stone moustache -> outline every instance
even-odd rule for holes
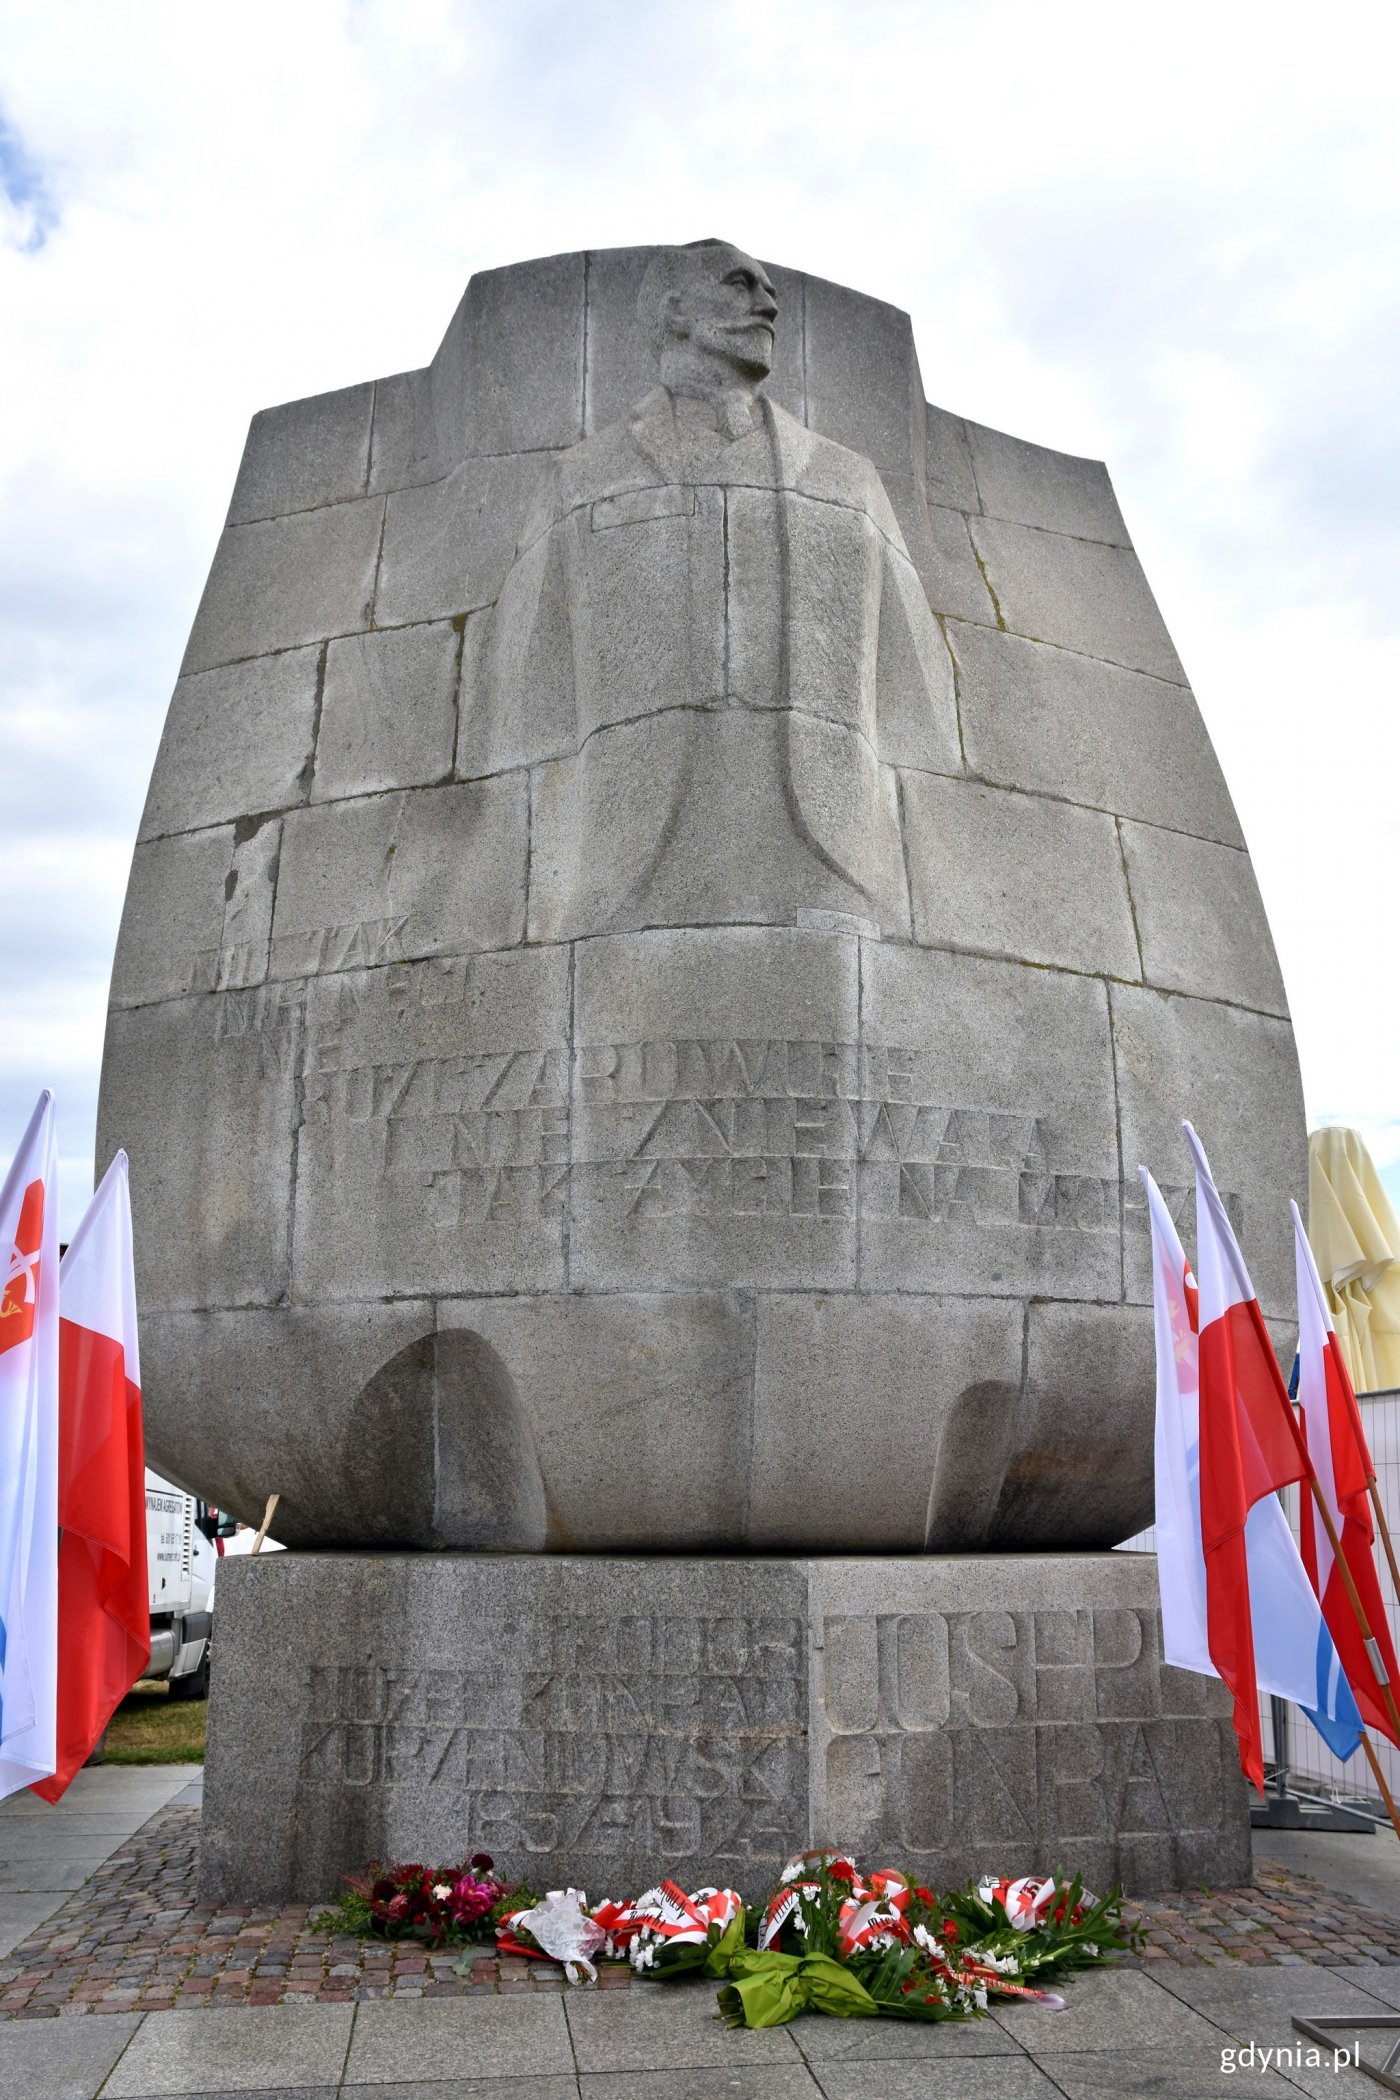
[[[1135,1166],[1149,1163],[1184,1223],[1190,1202],[1179,1117],[1194,1116],[1242,1228],[1266,1315],[1287,1320],[1292,1274],[1285,1198],[1304,1187],[1304,1117],[1284,990],[1231,798],[1101,466],[1021,442],[926,405],[907,316],[873,299],[713,243],[559,256],[474,277],[432,366],[256,415],[168,716],[133,863],[112,982],[98,1153],[131,1152],[149,1452],[156,1467],[249,1519],[278,1491],[278,1534],[293,1545],[818,1553],[1107,1547],[1151,1517],[1151,1251]]]

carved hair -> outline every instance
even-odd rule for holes
[[[660,359],[667,340],[665,313],[668,297],[680,288],[691,267],[691,259],[707,251],[741,252],[731,243],[715,238],[707,238],[692,243],[658,249],[644,273],[637,300],[637,311],[640,323],[656,357]]]

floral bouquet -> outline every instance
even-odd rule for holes
[[[745,1948],[746,1914],[742,1900],[735,1890],[704,1887],[690,1895],[668,1879],[639,1897],[630,1909],[627,1951],[634,1970],[662,1978],[700,1969],[712,1976],[725,1976],[732,1958]]]
[[[481,1939],[489,1933],[493,1912],[507,1891],[495,1876],[492,1856],[478,1852],[460,1866],[444,1868],[418,1864],[392,1865],[373,1862],[364,1877],[342,1877],[367,1907],[369,1928],[385,1938],[417,1938],[434,1945]]]
[[[1070,1880],[1054,1877],[984,1878],[940,1900],[941,1906],[964,1940],[975,1943],[979,1951],[1012,1956],[1021,1975],[1052,1969],[1058,1973],[1101,1963],[1110,1953],[1130,1951],[1143,1939],[1141,1928],[1123,1925],[1121,1889],[1115,1888],[1101,1899],[1085,1891],[1079,1875]]]

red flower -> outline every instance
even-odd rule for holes
[[[942,1937],[949,1942],[956,1942],[960,1936],[958,1924],[954,1919],[944,1919],[942,1930]]]
[[[471,1869],[478,1871],[483,1875],[490,1872],[494,1864],[492,1856],[484,1852],[479,1852],[472,1855],[468,1864]]]
[[[935,1900],[931,1891],[927,1888],[920,1885],[915,1887],[913,1892],[916,1897],[926,1905],[932,1906]]]
[[[849,1884],[854,1883],[855,1878],[855,1871],[851,1862],[844,1860],[834,1860],[829,1867],[830,1878]]]

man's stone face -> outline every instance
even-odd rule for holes
[[[686,334],[696,347],[720,356],[750,378],[766,376],[771,369],[777,301],[773,286],[762,265],[741,251],[728,247],[696,253],[678,290],[674,315],[677,333]]]

